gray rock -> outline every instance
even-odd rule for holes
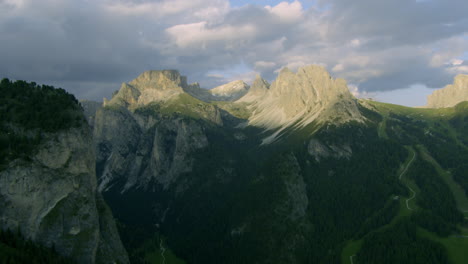
[[[96,190],[95,157],[91,133],[88,127],[84,125],[80,128],[76,128],[63,132],[47,135],[45,140],[31,161],[17,160],[10,163],[6,169],[0,172],[0,226],[4,229],[15,230],[19,228],[24,236],[36,242],[48,247],[54,246],[58,253],[71,258],[79,263],[129,263],[128,258],[119,238],[112,216],[109,211],[98,209],[105,206]]]
[[[94,129],[98,168],[99,190],[104,191],[113,186],[116,181],[124,182],[123,192],[131,188],[145,188],[150,182],[162,184],[166,188],[176,181],[181,174],[191,172],[193,164],[192,156],[196,150],[204,148],[209,144],[202,125],[194,120],[176,117],[172,118],[163,118],[155,116],[143,116],[135,112],[131,112],[124,107],[117,109],[104,108],[97,113],[95,131]]]
[[[318,163],[322,158],[330,158],[328,157],[337,158],[345,158],[349,159],[352,155],[352,151],[351,147],[347,144],[339,145],[334,144],[328,145],[321,142],[317,139],[314,138],[309,141],[308,148],[308,153],[315,158]]]

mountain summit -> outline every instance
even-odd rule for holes
[[[270,85],[264,80],[258,76],[253,85],[251,91],[237,102],[249,102],[253,113],[249,119],[249,124],[251,125],[263,127],[267,129],[274,129],[281,128],[270,138],[263,143],[267,143],[274,139],[283,129],[293,126],[297,128],[304,127],[315,121],[326,121],[332,119],[336,122],[340,123],[344,123],[351,120],[362,121],[363,119],[358,109],[356,100],[350,93],[345,80],[341,79],[333,79],[323,66],[313,65],[299,68],[296,74],[287,68],[283,68],[280,72],[277,79]]]
[[[237,80],[214,88],[208,91],[211,93],[215,100],[230,101],[237,100],[248,92],[250,87],[243,81],[241,80]]]
[[[104,105],[119,105],[131,108],[135,108],[139,106],[143,106],[153,102],[167,101],[173,97],[184,93],[184,89],[188,89],[192,86],[198,86],[198,84],[190,85],[187,84],[187,79],[185,76],[181,76],[177,70],[160,70],[162,71],[151,70],[143,73],[129,83],[123,83],[118,91],[109,102],[105,100]]]
[[[462,74],[456,76],[453,84],[445,86],[444,88],[435,91],[430,95],[428,96],[428,100],[427,107],[436,108],[451,107],[463,101],[468,101],[468,75],[460,75]]]

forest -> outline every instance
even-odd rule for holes
[[[53,133],[62,130],[83,125],[85,121],[82,113],[82,109],[76,98],[63,89],[45,85],[38,85],[33,82],[29,83],[25,81],[11,81],[8,79],[2,79],[0,83],[0,118],[0,168],[10,161],[20,157],[26,159],[30,156],[33,151],[40,143],[46,133]]]

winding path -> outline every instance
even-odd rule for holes
[[[399,180],[401,180],[403,175],[405,174],[410,166],[414,160],[416,156],[416,152],[412,149],[411,149],[413,153],[413,157],[412,158],[408,163],[406,167],[399,176]],[[412,195],[410,198],[406,199],[406,205],[407,209],[412,211],[413,209],[412,210],[409,206],[409,201],[410,201],[416,197],[416,192],[407,184],[406,183],[406,188],[407,186],[412,193]]]
[[[408,210],[414,210],[409,207],[409,201],[415,198],[416,194],[416,192],[409,186],[407,186],[413,194],[411,198],[410,196],[410,198],[406,200],[406,206]]]
[[[354,257],[357,255],[353,255],[351,256],[350,257],[350,263],[353,264],[354,264],[353,260],[353,256]]]
[[[164,240],[160,239],[160,246],[161,254],[163,261],[162,263],[165,264],[166,262],[166,260],[164,254],[166,250],[164,246],[163,245],[163,241]]]
[[[414,160],[415,156],[416,158],[416,153],[412,148],[413,153],[413,157],[412,158],[409,162],[406,167],[399,176],[399,180],[401,180],[402,176],[406,173],[409,167]]]

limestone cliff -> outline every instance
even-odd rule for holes
[[[59,254],[69,257],[79,263],[129,263],[128,258],[125,250],[121,243],[112,215],[107,207],[100,194],[96,192],[95,155],[93,147],[92,135],[89,127],[83,124],[80,128],[72,128],[54,133],[43,134],[42,142],[32,156],[27,159],[17,159],[12,161],[0,173],[0,225],[2,229],[20,230],[23,235],[42,245],[55,248]]]
[[[464,101],[468,101],[468,75],[459,75],[456,76],[453,84],[445,86],[444,88],[435,91],[427,97],[427,107],[432,108],[439,108],[450,107],[454,106],[459,103]]]

